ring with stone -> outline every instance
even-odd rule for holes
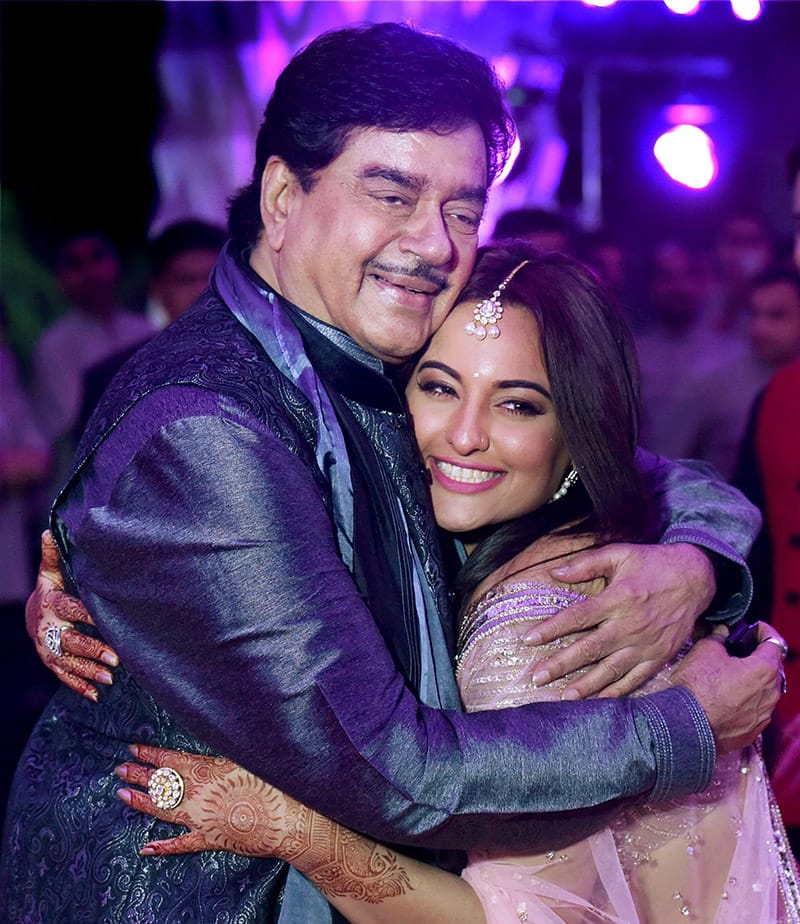
[[[148,786],[148,793],[154,805],[158,808],[164,810],[175,809],[181,802],[184,795],[184,780],[177,771],[169,767],[162,767],[157,769],[151,774]]]
[[[763,641],[776,645],[781,651],[783,658],[786,658],[789,653],[789,648],[786,642],[781,637],[769,636]]]
[[[63,654],[61,639],[62,639],[62,633],[70,626],[60,626],[52,623],[47,626],[44,636],[44,646],[56,657],[61,657]]]

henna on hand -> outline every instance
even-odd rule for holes
[[[39,658],[63,683],[82,695],[94,701],[99,697],[95,683],[110,685],[114,680],[107,668],[119,665],[118,656],[110,647],[74,628],[73,623],[93,624],[93,620],[80,601],[66,592],[60,569],[59,552],[51,533],[45,530],[41,542],[41,558],[36,584],[26,603],[25,611],[26,629],[33,642]],[[45,644],[45,634],[49,626],[61,627],[61,655],[55,655]]]
[[[309,878],[327,897],[351,898],[372,904],[412,891],[410,880],[397,855],[388,848],[349,830],[309,808],[225,758],[197,755],[136,744],[131,749],[140,762],[126,762],[116,772],[128,783],[146,788],[154,766],[168,766],[180,773],[184,781],[184,798],[174,810],[157,809],[146,793],[131,789],[120,790],[120,796],[132,808],[161,819],[186,826],[190,831],[176,838],[151,842],[144,847],[143,853],[163,855],[209,849],[220,849],[248,856],[271,857],[288,862]]]
[[[397,897],[412,890],[409,878],[392,850],[350,830],[291,799],[287,809],[287,822],[295,826],[288,832],[279,849],[283,858],[300,871],[328,898],[347,898],[377,904],[390,897]]]

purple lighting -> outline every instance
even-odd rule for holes
[[[699,8],[700,4],[700,0],[664,0],[665,5],[671,12],[682,15],[693,15]]]
[[[678,125],[661,135],[654,144],[653,152],[657,160],[671,179],[691,189],[699,190],[707,188],[716,178],[718,171],[718,165],[712,139],[701,129],[693,125]]]
[[[762,9],[762,3],[758,0],[731,0],[731,6],[734,14],[738,18],[745,21],[754,21],[761,15]]]

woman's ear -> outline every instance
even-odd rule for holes
[[[283,160],[273,156],[267,162],[262,175],[260,202],[260,210],[265,236],[272,250],[278,252],[283,245],[286,226],[294,197],[300,190],[300,186],[294,174]]]

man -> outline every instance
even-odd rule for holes
[[[81,435],[96,404],[117,371],[153,334],[181,316],[204,291],[216,259],[227,239],[225,229],[197,219],[188,219],[168,225],[148,243],[149,273],[148,291],[145,312],[154,327],[146,336],[88,368],[83,378],[82,403],[75,430],[77,437]]]
[[[215,261],[227,238],[225,228],[199,219],[188,218],[168,225],[152,238],[148,246],[150,277],[146,313],[160,330],[179,317],[192,305],[205,289]]]
[[[208,294],[143,350],[107,392],[84,438],[75,473],[56,502],[52,521],[68,579],[123,662],[113,685],[96,704],[59,692],[28,744],[10,803],[0,896],[14,920],[111,920],[134,914],[160,921],[325,921],[329,910],[305,904],[304,882],[279,863],[208,853],[154,864],[135,855],[152,827],[114,801],[113,767],[127,757],[124,743],[139,739],[196,750],[204,742],[337,820],[386,841],[445,850],[479,844],[557,844],[602,823],[621,797],[662,798],[708,785],[716,751],[748,741],[766,722],[777,697],[777,646],[764,644],[748,659],[734,663],[716,640],[699,644],[676,679],[687,684],[647,697],[463,715],[451,668],[453,631],[425,479],[398,394],[385,370],[419,350],[450,308],[471,271],[486,192],[508,150],[512,132],[498,86],[485,61],[448,41],[391,23],[328,32],[293,59],[278,79],[258,138],[253,181],[231,205],[231,242],[217,262]],[[633,609],[631,586],[645,592],[676,567],[692,601],[670,597],[666,609],[679,611],[671,628],[663,618],[644,644],[627,645],[637,615],[621,625],[604,616],[588,652],[565,651],[549,665],[554,671],[609,655],[577,685],[574,695],[633,684],[673,652],[713,595],[711,560],[685,540],[707,543],[739,578],[740,554],[687,513],[668,530],[668,548],[601,550],[576,568],[606,569],[613,583],[598,607]],[[752,510],[719,486],[691,483],[689,504],[754,528]],[[740,588],[715,613],[722,619],[741,610],[750,591]],[[655,578],[643,578],[635,564],[659,561]],[[44,580],[33,600],[34,612],[53,590]],[[598,620],[598,609],[585,608],[567,618]],[[232,805],[234,824],[269,823],[240,815]]]
[[[675,370],[680,369],[680,378],[694,376],[698,368],[705,368],[714,352],[703,319],[706,308],[707,288],[702,257],[687,241],[667,238],[657,242],[652,248],[647,267],[647,302],[648,324],[637,333],[636,343],[641,375],[642,415],[639,443],[652,452],[672,458],[681,458],[686,438],[686,425],[683,408],[679,407],[680,389]]]
[[[753,281],[749,299],[747,337],[740,350],[698,369],[685,368],[680,384],[671,376],[674,416],[680,423],[683,438],[675,444],[675,456],[702,459],[712,464],[727,480],[734,477],[738,451],[744,437],[750,410],[756,398],[777,371],[800,356],[800,277],[796,270],[778,266],[764,271]]]
[[[70,236],[59,245],[54,265],[57,279],[71,306],[70,310],[41,333],[34,350],[34,396],[36,411],[45,434],[52,443],[70,435],[80,409],[82,377],[90,366],[152,334],[155,328],[144,315],[123,309],[119,304],[119,287],[122,268],[117,249],[102,232],[84,231]]]

